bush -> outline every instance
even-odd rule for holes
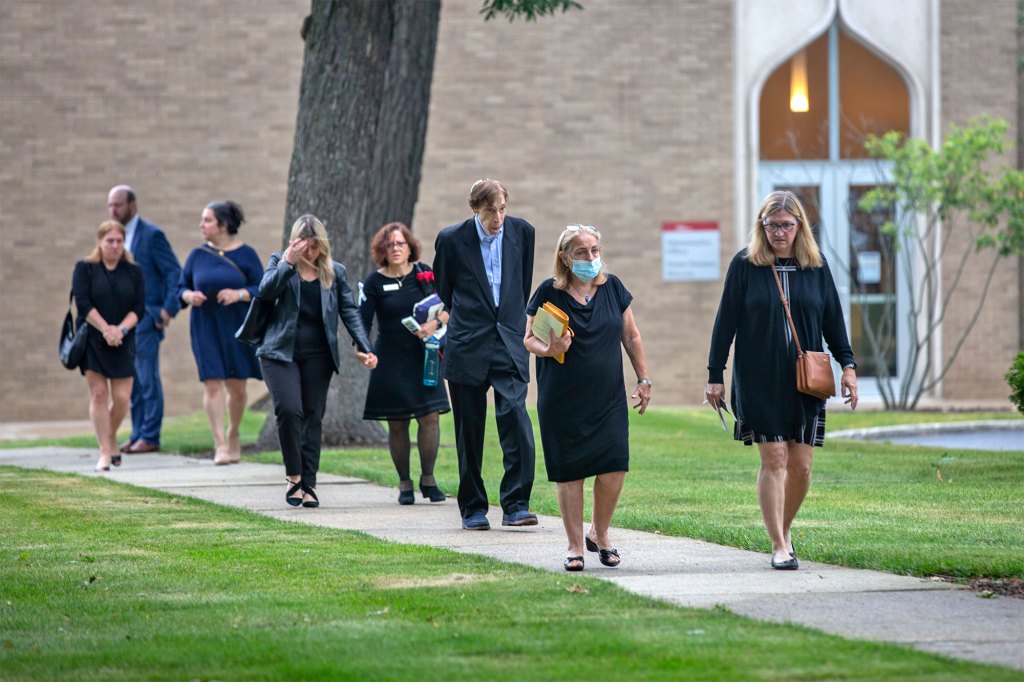
[[[1019,411],[1024,413],[1024,350],[1017,355],[1013,364],[1008,372],[1006,373],[1005,378],[1011,390],[1009,398],[1016,406]]]

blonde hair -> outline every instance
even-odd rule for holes
[[[317,259],[314,263],[303,257],[299,261],[316,270],[322,287],[328,290],[334,283],[334,272],[328,236],[324,224],[317,218],[309,213],[298,218],[293,225],[290,239],[316,239],[319,247]]]
[[[779,211],[785,211],[793,215],[797,222],[797,232],[793,246],[794,255],[800,268],[805,269],[821,267],[823,263],[821,254],[808,221],[802,203],[792,191],[778,190],[768,194],[762,202],[752,229],[749,240],[747,258],[752,264],[760,266],[772,266],[776,261],[776,257],[765,232],[764,223],[770,216]]]
[[[85,261],[94,264],[99,263],[102,258],[99,243],[106,237],[109,232],[116,230],[120,232],[123,238],[126,237],[126,229],[120,222],[113,220],[108,220],[101,223],[97,231],[97,243],[93,250],[85,259]],[[134,259],[126,247],[122,253],[121,260],[134,264]]]
[[[564,255],[571,260],[571,253],[575,239],[584,233],[596,237],[598,244],[601,244],[601,232],[594,227],[589,225],[572,224],[566,227],[559,237],[557,242],[553,268],[554,280],[554,287],[563,290],[568,288],[572,275],[571,266],[566,264],[560,256]],[[606,265],[603,260],[601,270],[593,282],[597,285],[602,285],[608,280],[605,273]]]

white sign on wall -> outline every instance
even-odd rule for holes
[[[662,241],[662,281],[717,281],[720,277],[720,232],[717,222],[695,221],[663,222]]]

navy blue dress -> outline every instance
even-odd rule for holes
[[[413,305],[432,293],[432,286],[417,281],[416,276],[419,271],[431,272],[430,267],[420,264],[404,278],[396,279],[373,271],[363,282],[363,299],[360,304],[360,312],[365,329],[369,335],[373,318],[377,318],[378,330],[374,345],[374,352],[380,364],[371,371],[364,409],[363,420],[407,420],[433,413],[448,413],[450,406],[443,379],[435,386],[426,386],[422,383],[424,359],[424,343],[401,323],[401,319],[412,314]]]
[[[633,297],[616,276],[609,274],[606,282],[597,288],[589,303],[581,304],[566,291],[554,288],[552,278],[542,282],[527,305],[527,314],[533,317],[544,302],[549,301],[568,314],[574,337],[562,365],[552,358],[537,357],[536,361],[538,417],[548,481],[566,482],[617,471],[629,471],[628,413],[621,347],[623,316]]]
[[[200,291],[208,298],[201,307],[192,307],[190,318],[191,347],[197,364],[200,382],[210,379],[234,379],[263,378],[253,347],[237,340],[234,335],[241,325],[249,306],[248,301],[225,305],[216,302],[217,292],[223,289],[246,289],[252,298],[256,295],[263,271],[260,259],[252,247],[244,244],[237,249],[220,252],[205,245],[192,250],[185,262],[179,283],[178,297],[186,290]]]

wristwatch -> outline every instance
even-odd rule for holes
[[[637,382],[638,385],[644,385],[653,386],[653,384],[651,380],[647,378],[643,379],[639,379]]]
[[[126,337],[129,331],[124,325],[120,325],[119,328],[123,335]]]

